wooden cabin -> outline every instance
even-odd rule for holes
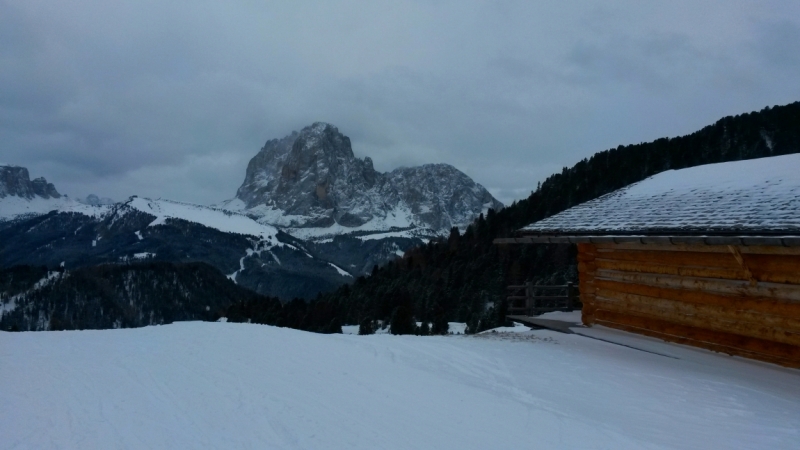
[[[716,164],[664,172],[521,229],[514,238],[498,239],[496,243],[576,243],[578,250],[579,284],[583,323],[587,326],[601,325],[676,342],[793,367],[800,367],[800,154]]]

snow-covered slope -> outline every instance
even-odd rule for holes
[[[11,220],[19,218],[44,214],[54,211],[78,213],[98,218],[108,213],[111,208],[106,205],[90,205],[81,203],[64,196],[57,198],[48,198],[36,197],[29,199],[16,196],[8,196],[0,199],[0,221]]]
[[[445,337],[321,335],[259,325],[196,322],[134,329],[68,332],[0,333],[0,432],[3,448],[257,448],[280,449],[637,449],[796,449],[800,434],[797,423],[800,416],[800,372],[669,344],[669,357],[584,337],[544,331]]]
[[[169,219],[179,219],[203,225],[223,232],[249,235],[264,239],[273,239],[277,233],[277,229],[272,226],[260,223],[245,215],[205,206],[183,203],[160,199],[154,200],[138,197],[133,197],[114,212],[118,215],[123,215],[132,210],[143,212],[157,217],[149,226],[163,225]]]
[[[349,139],[330,124],[316,123],[282,139],[269,141],[249,163],[244,181],[235,198],[219,205],[226,209],[245,212],[259,217],[259,221],[290,229],[315,228],[319,230],[304,233],[316,236],[338,234],[354,231],[386,231],[396,227],[425,229],[428,235],[446,233],[453,226],[466,226],[481,213],[491,208],[499,209],[503,206],[483,187],[455,168],[446,164],[431,164],[417,167],[401,168],[385,174],[376,171],[370,158],[359,159],[354,156]]]

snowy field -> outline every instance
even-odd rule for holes
[[[653,352],[643,351],[588,337],[539,331],[437,337],[322,335],[258,325],[190,322],[148,328],[94,331],[0,333],[0,448],[228,448],[301,449],[574,449],[723,449],[798,448],[800,437],[800,371],[720,355],[642,338]]]

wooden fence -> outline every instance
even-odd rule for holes
[[[509,304],[508,315],[519,315],[536,316],[547,312],[558,311],[572,311],[579,303],[578,293],[573,283],[568,283],[564,285],[534,285],[531,281],[525,284],[508,286],[509,294],[507,298]]]

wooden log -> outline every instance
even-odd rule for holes
[[[602,292],[597,295],[596,304],[598,310],[613,311],[622,314],[633,314],[697,328],[718,331],[800,346],[800,329],[774,326],[769,325],[766,316],[754,317],[743,314],[738,317],[734,314],[717,312],[713,307],[665,301],[649,301],[640,297],[615,295],[610,291]],[[789,326],[788,321],[773,316],[771,322]]]
[[[796,364],[800,364],[800,347],[792,345],[718,331],[712,331],[700,328],[672,323],[654,318],[644,317],[632,314],[623,314],[611,311],[597,309],[596,314],[596,321],[633,327],[641,332],[648,331],[659,333],[669,340],[683,339],[692,345],[708,348],[705,344],[709,344],[726,349],[726,353],[744,355],[753,354],[782,360]]]
[[[800,302],[785,301],[773,298],[745,297],[712,293],[700,291],[667,288],[605,280],[596,280],[596,290],[604,290],[672,301],[686,302],[714,306],[736,310],[744,310],[759,313],[796,319],[800,319]]]
[[[763,255],[741,254],[744,263],[748,266],[751,271],[773,272],[800,272],[800,256],[774,255]]]
[[[579,293],[578,297],[581,301],[585,303],[589,298],[593,298],[595,294],[596,289],[593,283],[581,283],[579,286]]]
[[[760,282],[765,282],[787,284],[800,285],[800,271],[789,272],[767,271],[761,269],[755,266],[751,271],[754,277]]]
[[[627,243],[618,244],[610,243],[604,243],[602,244],[593,244],[596,248],[595,252],[599,254],[611,250],[640,250],[674,252],[692,252],[715,253],[729,253],[726,245],[686,245],[682,244],[674,245],[661,245],[649,244]],[[736,246],[742,254],[785,255],[800,255],[800,247],[757,246]]]
[[[640,250],[636,251],[630,250],[616,250],[608,252],[600,253],[596,259],[603,259],[621,261],[628,261],[680,266],[694,266],[739,269],[741,268],[734,257],[729,253],[674,252]]]
[[[740,253],[738,255],[742,260],[740,264],[735,253],[711,253],[683,252],[679,253],[658,251],[610,251],[598,254],[597,260],[629,261],[634,262],[680,266],[694,266],[714,268],[742,269],[742,264],[752,270],[757,268],[763,271],[797,272],[800,268],[800,256],[774,255],[748,255]]]
[[[595,324],[630,332],[649,336],[671,342],[702,348],[721,353],[740,356],[763,361],[787,367],[800,368],[800,361],[788,358],[764,354],[738,348],[732,349],[727,346],[703,341],[699,341],[684,337],[672,335],[646,328],[617,323],[610,321],[599,319],[594,321]]]
[[[697,277],[742,280],[749,280],[746,273],[740,268],[729,268],[707,267],[687,265],[683,266],[631,261],[623,261],[603,258],[595,259],[596,268],[629,272],[663,274]],[[751,272],[757,281],[800,285],[800,268],[792,271],[780,271],[751,264]]]
[[[623,272],[605,269],[598,269],[595,281],[602,279],[606,280],[648,285],[652,286],[710,292],[747,297],[757,297],[783,299],[789,301],[800,301],[800,286],[791,284],[769,283],[763,282],[753,286],[745,281],[716,279],[712,278],[690,277],[667,275]]]
[[[664,264],[652,262],[609,259],[603,258],[598,258],[594,261],[597,269],[606,269],[627,272],[662,274],[714,278],[735,279],[744,280],[745,276],[743,272],[740,268],[731,268],[709,267],[689,265],[684,265]]]
[[[758,310],[741,308],[735,301],[726,304],[698,302],[680,300],[636,294],[602,288],[597,291],[597,302],[602,298],[621,302],[634,308],[638,305],[654,306],[661,309],[673,311],[677,313],[706,317],[718,317],[726,320],[735,321],[757,325],[765,325],[800,332],[800,316],[795,316],[779,313],[770,313]],[[795,314],[798,305],[786,305],[795,308]]]
[[[582,255],[586,256],[590,256],[596,254],[597,247],[595,244],[587,243],[577,243],[578,254],[579,258]]]

